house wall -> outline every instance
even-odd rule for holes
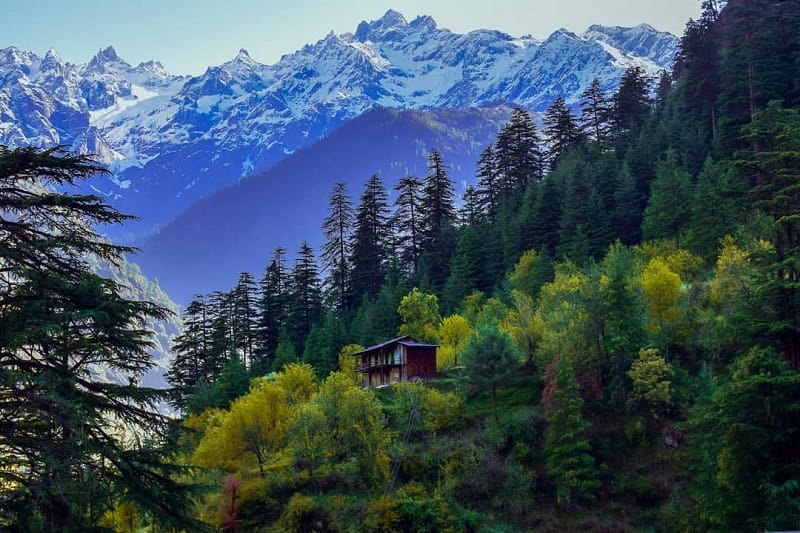
[[[406,347],[406,364],[404,368],[405,380],[412,380],[417,378],[428,381],[435,378],[436,374],[436,362],[435,349],[431,348],[416,348]]]

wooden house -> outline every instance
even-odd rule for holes
[[[357,360],[356,368],[363,376],[363,388],[381,386],[402,381],[428,381],[436,378],[436,353],[437,345],[420,343],[409,336],[404,336],[368,348],[356,354]]]

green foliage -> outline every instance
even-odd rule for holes
[[[442,429],[458,427],[463,421],[463,399],[455,393],[440,392],[421,383],[413,383],[404,381],[393,385],[393,392],[397,400],[397,415],[402,423],[408,422],[411,428],[420,429],[433,433]]]
[[[280,371],[287,365],[298,362],[298,358],[293,344],[286,333],[282,332],[276,349],[274,362],[273,363],[273,371]]]
[[[402,320],[398,333],[402,336],[409,335],[421,342],[433,342],[436,338],[436,328],[441,319],[439,313],[438,299],[435,295],[423,293],[416,287],[401,300],[397,310]]]
[[[495,421],[499,422],[497,410],[497,388],[503,383],[518,369],[518,355],[507,335],[494,327],[480,327],[472,336],[466,348],[464,355],[464,364],[467,378],[474,384],[491,392]]]
[[[549,370],[552,387],[550,396],[547,400],[548,418],[548,426],[545,432],[544,450],[548,474],[555,484],[557,502],[562,505],[568,505],[577,500],[591,500],[600,484],[594,458],[591,454],[591,447],[584,433],[590,425],[583,417],[581,412],[583,401],[579,394],[577,381],[568,358],[560,357],[552,363]]]
[[[463,363],[462,355],[473,332],[473,330],[468,320],[463,315],[455,314],[443,318],[438,326],[436,334],[436,340],[439,345],[437,352],[437,368],[440,369],[456,367]]]
[[[736,529],[747,523],[749,529],[763,529],[768,521],[774,525],[777,520],[774,504],[777,493],[768,491],[768,485],[776,487],[797,475],[798,462],[788,452],[796,443],[796,436],[800,430],[796,414],[800,409],[800,375],[789,368],[773,350],[753,349],[733,362],[729,379],[716,386],[706,401],[698,402],[690,420],[693,479],[691,488],[694,505],[689,519],[695,529]],[[796,527],[797,523],[782,522],[778,527]]]
[[[3,280],[0,289],[0,523],[1,528],[29,527],[49,531],[95,529],[104,515],[119,504],[130,503],[149,513],[153,522],[167,526],[191,528],[197,524],[185,514],[190,503],[188,486],[172,478],[182,470],[166,459],[172,445],[168,419],[155,410],[156,403],[167,400],[165,391],[139,387],[138,380],[156,365],[147,351],[153,343],[148,320],[163,320],[169,312],[153,303],[125,298],[122,285],[91,272],[88,257],[94,255],[114,266],[122,254],[132,250],[106,242],[94,229],[95,224],[116,224],[130,218],[107,206],[99,196],[72,194],[71,186],[106,171],[87,156],[73,155],[61,149],[23,148],[12,150],[0,145],[0,259]],[[98,367],[120,376],[119,383],[109,383],[98,374]],[[126,436],[137,434],[135,441]]]
[[[643,231],[646,239],[674,238],[678,245],[681,234],[690,222],[692,190],[689,174],[678,168],[674,153],[669,151],[665,160],[656,166],[656,178],[651,185],[651,194],[647,207],[644,212]]]
[[[674,372],[671,365],[658,355],[658,351],[651,348],[647,349],[643,348],[639,353],[639,357],[632,364],[627,374],[632,382],[632,389],[628,398],[628,404],[635,410],[646,410],[651,418],[658,419],[662,411],[669,408],[673,402],[673,395],[671,382]]]

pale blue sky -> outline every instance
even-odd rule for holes
[[[42,54],[52,47],[68,62],[85,63],[100,49],[112,44],[121,57],[134,65],[150,59],[160,60],[167,70],[176,74],[201,74],[208,65],[218,65],[234,57],[240,48],[245,48],[255,60],[272,65],[281,56],[324,37],[330,30],[336,33],[353,32],[360,21],[377,19],[389,8],[401,11],[409,21],[421,14],[431,15],[440,26],[461,33],[480,28],[498,29],[514,36],[529,34],[542,39],[561,26],[580,33],[593,23],[628,26],[646,22],[658,29],[680,35],[688,18],[699,16],[701,0],[430,0],[425,2],[406,0],[344,0],[338,2],[316,0],[0,0],[0,48],[12,46]]]

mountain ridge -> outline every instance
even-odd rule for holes
[[[597,76],[606,92],[613,91],[626,67],[640,65],[650,74],[666,66],[677,48],[678,38],[643,24],[633,28],[592,26],[581,35],[557,31],[545,40],[510,36],[500,31],[480,29],[462,35],[440,27],[429,15],[408,22],[400,12],[389,10],[382,18],[358,24],[353,33],[331,34],[268,65],[258,63],[243,49],[222,65],[212,66],[199,76],[172,76],[155,60],[131,66],[110,47],[100,50],[86,65],[65,64],[54,49],[42,57],[12,48],[0,49],[0,143],[12,146],[61,144],[75,151],[94,153],[112,170],[112,177],[95,180],[92,192],[99,193],[118,208],[141,217],[143,221],[127,227],[121,240],[138,241],[185,210],[192,202],[256,172],[269,168],[285,157],[327,135],[342,124],[377,106],[405,109],[466,108],[501,102],[541,112],[558,96],[564,96],[568,104],[577,105],[582,91]]]

